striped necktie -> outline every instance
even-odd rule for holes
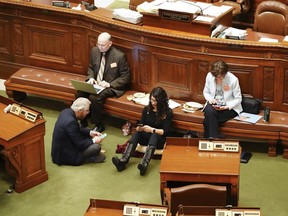
[[[105,68],[105,60],[106,62],[105,57],[105,53],[102,53],[102,56],[100,66],[97,77],[97,82],[99,83],[103,80],[103,76]]]

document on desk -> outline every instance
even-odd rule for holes
[[[216,18],[214,17],[202,16],[198,16],[194,19],[197,21],[209,22],[210,23]]]
[[[211,5],[211,6],[206,8],[206,9],[203,10],[203,15],[215,17],[217,17],[231,9],[233,7],[224,5],[219,6]]]
[[[235,117],[234,119],[236,120],[243,121],[250,123],[253,123],[254,124],[260,120],[258,119],[261,119],[262,117],[263,116],[254,114],[243,112],[241,113],[240,114],[240,115]]]
[[[167,10],[172,11],[184,12],[193,14],[201,12],[199,6],[192,4],[188,2],[182,1],[178,1],[174,2],[164,2],[163,4],[159,5],[159,9]]]
[[[278,41],[279,40],[270,38],[266,38],[262,37],[264,38],[260,38],[259,42],[265,42],[274,43],[278,43]]]

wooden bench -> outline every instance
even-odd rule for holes
[[[13,98],[17,101],[21,101],[25,98],[27,93],[55,99],[63,100],[67,105],[71,105],[75,98],[75,94],[76,92],[70,81],[71,79],[85,81],[86,77],[85,75],[77,75],[69,73],[62,72],[49,70],[45,70],[36,68],[30,68],[24,67],[16,72],[4,83],[6,88],[6,93],[9,98]]]
[[[71,79],[85,80],[86,76],[46,70],[31,68],[22,68],[15,73],[5,82],[6,92],[9,98],[13,98],[17,100],[21,99],[28,93],[56,99],[62,100],[68,105],[72,104],[75,98],[75,91],[70,82]],[[288,120],[288,113],[273,111],[271,111],[269,124],[259,120],[257,124],[253,124],[232,120],[228,121],[221,127],[221,131],[224,135],[238,138],[241,140],[254,140],[268,143],[268,156],[276,156],[277,144],[281,139],[284,149],[284,158],[288,158],[288,128],[287,124]],[[143,106],[127,100],[127,96],[137,92],[133,90],[127,90],[124,95],[118,98],[108,98],[104,104],[104,112],[107,114],[125,119],[133,123],[140,119],[143,107]],[[193,114],[184,112],[181,105],[180,107],[173,109],[173,128],[175,129],[190,130],[199,132],[200,134],[203,133],[203,121],[204,117],[202,111],[197,111]],[[175,100],[181,104],[185,104],[185,101]],[[263,111],[261,111],[259,115],[263,115]]]

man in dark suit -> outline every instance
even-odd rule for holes
[[[130,82],[130,70],[125,54],[113,46],[112,45],[111,37],[109,33],[105,32],[100,34],[98,38],[97,47],[93,47],[91,53],[90,58],[90,62],[88,67],[88,71],[87,82],[93,84],[98,84],[106,89],[98,94],[91,94],[83,92],[77,92],[76,97],[84,97],[88,98],[91,102],[91,109],[90,111],[91,123],[95,124],[95,128],[99,133],[105,130],[102,120],[103,101],[107,98],[116,96],[118,97],[124,94],[125,89]],[[87,118],[81,122],[82,126],[87,127],[88,125]]]
[[[105,161],[105,156],[100,153],[101,149],[100,143],[102,142],[101,133],[84,128],[80,127],[78,120],[84,119],[89,112],[90,105],[90,101],[86,98],[82,98],[80,97],[74,101],[71,107],[63,110],[60,114],[55,124],[52,141],[52,147],[51,154],[53,163],[60,165],[80,165],[86,162],[95,162],[97,163]]]

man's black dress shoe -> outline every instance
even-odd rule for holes
[[[95,125],[95,128],[94,126],[93,130],[101,133],[102,132],[105,130],[105,126],[101,123],[102,124]]]

